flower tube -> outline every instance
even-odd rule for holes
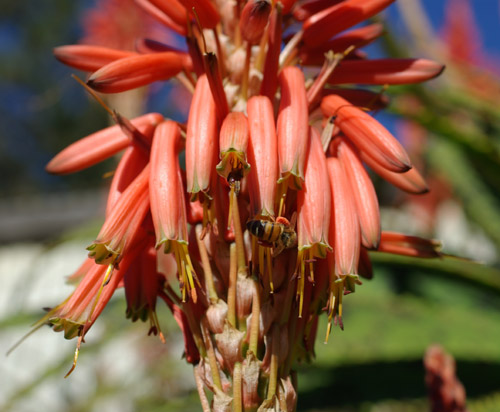
[[[304,23],[303,27],[304,33],[303,38],[307,46],[324,42],[333,36],[367,19],[378,13],[396,0],[346,0],[314,14],[309,17]]]
[[[307,149],[309,139],[308,110],[308,104],[305,87],[304,76],[301,70],[296,67],[286,67],[282,71],[279,77],[281,89],[281,98],[277,126],[279,159],[281,175],[279,182],[289,182],[286,184],[295,189],[301,189],[304,178],[304,172]]]
[[[102,67],[90,76],[87,83],[90,87],[99,92],[106,93],[117,93],[147,85],[159,80],[167,80],[176,75],[185,68],[192,65],[191,58],[186,53],[180,52],[158,52],[160,53],[138,55],[123,58],[112,62]]]
[[[250,98],[247,105],[249,129],[248,160],[251,167],[248,177],[249,194],[252,212],[251,216],[262,216],[275,217],[275,211],[274,205],[276,200],[276,182],[279,176],[278,161],[277,141],[273,110],[271,102],[266,96],[255,96]]]
[[[340,129],[361,151],[366,152],[381,165],[390,170],[399,173],[407,171],[411,168],[411,163],[406,152],[399,142],[391,135],[387,129],[371,116],[360,109],[351,105],[348,101],[337,95],[330,95],[323,98],[321,105],[321,109],[324,115],[328,117],[333,116],[335,123]]]
[[[54,174],[67,174],[76,172],[85,169],[98,163],[116,154],[122,150],[133,144],[133,142],[122,130],[120,125],[114,125],[83,138],[67,147],[54,157],[45,168],[48,172]],[[145,137],[151,139],[155,128],[163,120],[163,116],[157,113],[150,113],[131,120],[132,125],[136,127]]]
[[[350,184],[359,221],[361,232],[362,242],[365,247],[369,249],[376,249],[379,243],[381,230],[379,206],[375,190],[372,182],[353,147],[346,140],[341,138],[334,142],[336,149],[337,155],[347,178]]]
[[[210,86],[206,75],[202,75],[198,80],[191,105],[187,124],[186,143],[186,165],[187,191],[195,198],[198,193],[209,193],[210,189],[210,184],[215,167],[218,151],[217,108],[211,92]]]
[[[180,131],[176,123],[172,121],[168,121],[159,125],[155,133],[151,153],[151,171],[149,183],[149,190],[151,201],[151,211],[156,237],[156,247],[163,245],[165,253],[174,253],[177,263],[183,302],[188,292],[194,302],[198,299],[194,283],[195,274],[188,251],[188,236],[187,231],[186,208],[183,194],[183,183],[178,158],[180,146]]]

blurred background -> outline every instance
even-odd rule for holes
[[[398,0],[380,18],[386,25],[387,35],[365,50],[369,56],[428,57],[448,65],[441,77],[421,86],[391,87],[385,92],[392,99],[388,111],[376,115],[404,144],[416,165],[424,172],[432,191],[422,196],[405,195],[376,179],[384,228],[443,240],[445,253],[468,258],[483,265],[460,259],[418,260],[373,254],[375,276],[345,300],[345,331],[335,330],[327,345],[322,344],[325,325],[320,326],[314,364],[299,366],[299,411],[428,411],[422,359],[429,344],[439,343],[457,359],[457,375],[466,388],[470,412],[500,411],[500,58],[500,2],[496,0]],[[43,327],[6,358],[2,356],[44,314],[42,308],[58,304],[74,289],[64,281],[86,257],[85,247],[95,238],[103,219],[104,195],[114,163],[113,159],[71,176],[50,176],[43,171],[50,158],[70,143],[110,124],[106,113],[70,76],[74,71],[57,62],[51,54],[54,46],[80,42],[97,43],[104,37],[111,47],[131,48],[138,32],[173,44],[179,40],[142,18],[137,12],[127,13],[128,1],[92,0],[37,2],[36,6],[14,0],[2,0],[0,18],[0,286],[0,411],[148,411],[200,410],[191,369],[182,359],[182,340],[168,311],[160,306],[157,311],[168,343],[147,336],[147,325],[126,321],[123,294],[119,292],[87,336],[75,373],[63,380],[72,360],[75,343]],[[125,116],[146,110],[159,112],[179,120],[185,119],[190,97],[177,90],[156,83],[138,94],[110,98],[107,102]]]

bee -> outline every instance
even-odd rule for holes
[[[297,243],[297,235],[294,229],[296,218],[295,212],[290,221],[284,217],[279,217],[274,221],[262,220],[258,219],[248,221],[246,225],[250,233],[254,236],[259,239],[259,243],[265,246],[271,246],[274,248],[273,253],[273,257],[275,257],[285,249],[287,249],[295,247]]]

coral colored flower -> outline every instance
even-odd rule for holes
[[[134,143],[122,130],[118,124],[107,128],[81,139],[64,149],[50,161],[46,168],[49,173],[58,174],[64,174],[73,173],[82,170],[100,162],[116,154]],[[155,113],[150,113],[131,120],[132,125],[136,127],[142,135],[151,140],[155,127],[164,119],[162,115]]]
[[[426,194],[429,190],[428,186],[425,180],[415,167],[403,173],[396,173],[381,166],[368,155],[362,153],[361,156],[362,160],[376,173],[385,180],[402,190],[408,193],[417,194]]]
[[[91,75],[87,82],[88,85],[97,91],[105,93],[117,93],[136,88],[152,83],[159,80],[167,80],[176,75],[183,69],[192,65],[190,57],[184,53],[167,51],[158,53],[125,57],[114,61],[102,67]]]
[[[85,45],[68,45],[64,46],[56,47],[53,52],[56,58],[63,63],[67,65],[83,71],[93,72],[106,65],[114,61],[122,58],[136,55],[136,53],[129,51],[124,51],[101,46]]]
[[[247,104],[249,128],[248,161],[251,166],[248,178],[249,194],[252,213],[253,216],[275,216],[275,211],[274,204],[276,200],[276,182],[279,176],[278,161],[277,141],[274,116],[271,102],[266,96],[255,96],[250,99]]]
[[[378,60],[343,60],[328,79],[331,84],[344,84],[348,83],[363,84],[378,84],[383,85],[388,84],[393,85],[418,83],[432,79],[441,74],[444,69],[444,65],[425,59],[382,59]]]
[[[296,67],[287,67],[281,73],[279,78],[281,89],[281,98],[277,124],[278,144],[278,149],[281,175],[280,180],[297,189],[301,189],[304,176],[305,163],[308,144],[309,129],[308,120],[308,106],[305,87],[305,82],[303,73]]]
[[[105,265],[118,263],[123,256],[132,247],[141,229],[141,225],[145,217],[149,207],[148,185],[149,173],[149,166],[147,166],[133,181],[122,194],[108,215],[94,243],[87,248],[90,257],[94,259],[96,263]]]
[[[147,165],[148,159],[147,155],[141,150],[133,146],[128,148],[121,158],[113,177],[109,190],[106,208],[106,217],[110,214],[116,204],[116,203],[126,189],[145,167]]]
[[[80,170],[125,149],[110,187],[105,223],[90,250],[90,257],[73,276],[81,281],[73,295],[42,319],[82,342],[86,331],[101,312],[116,287],[124,283],[128,317],[150,321],[152,334],[160,331],[155,311],[158,297],[169,307],[183,334],[186,360],[194,364],[196,384],[204,410],[295,410],[297,398],[291,375],[296,361],[311,360],[318,327],[318,314],[327,311],[329,333],[333,323],[343,327],[343,295],[354,292],[360,276],[372,278],[372,269],[367,249],[429,257],[440,253],[433,242],[381,232],[376,195],[361,159],[399,187],[413,186],[416,192],[422,187],[404,149],[392,135],[366,111],[386,108],[389,100],[374,91],[346,88],[345,84],[412,83],[434,77],[442,71],[442,65],[425,60],[371,60],[359,49],[381,35],[381,24],[353,27],[383,10],[394,0],[251,0],[247,1],[205,0],[135,0],[139,7],[172,31],[185,37],[187,51],[178,50],[169,40],[156,41],[139,36],[136,53],[128,55],[114,49],[82,46],[56,48],[56,56],[68,65],[92,71],[88,86],[107,94],[141,87],[154,81],[174,79],[191,97],[188,119],[176,122],[154,113],[130,121],[115,113],[117,125],[78,141],[58,155],[46,168],[54,174]],[[304,71],[297,64],[302,60],[313,67]]]
[[[381,230],[379,206],[374,187],[355,150],[347,140],[341,138],[334,142],[336,152],[351,187],[352,193],[361,231],[363,246],[370,249],[376,249],[379,243]]]
[[[357,273],[360,249],[360,231],[356,209],[350,185],[340,162],[338,158],[330,157],[327,160],[328,173],[332,192],[332,203],[333,217],[331,220],[329,242],[333,247],[334,251],[334,261],[335,273],[338,277]]]
[[[180,143],[180,130],[174,122],[169,121],[159,125],[155,133],[151,153],[151,171],[149,185],[149,190],[151,202],[151,213],[156,235],[156,247],[162,246],[165,253],[174,253],[178,266],[183,302],[186,298],[187,290],[195,302],[197,298],[194,282],[194,270],[187,249],[188,241],[185,199],[182,194],[183,188],[183,183],[178,158]]]
[[[303,190],[299,191],[297,197],[297,219],[298,247],[299,251],[308,250],[309,259],[315,256],[323,258],[326,257],[326,252],[331,249],[328,243],[328,237],[331,207],[331,197],[330,184],[328,178],[327,166],[325,154],[322,147],[319,134],[316,129],[310,128],[310,137],[311,141],[307,158],[304,185]]]
[[[399,142],[377,121],[372,117],[358,108],[353,106],[347,101],[339,96],[335,95],[330,95],[323,98],[321,105],[321,110],[325,116],[333,116],[335,123],[340,129],[358,148],[361,152],[365,152],[382,166],[392,171],[401,173],[411,169],[411,163],[405,151]]]
[[[347,0],[311,15],[303,24],[304,36],[304,42],[308,45],[322,43],[337,34],[369,18],[378,13],[396,0]]]
[[[380,252],[384,252],[409,256],[429,258],[435,258],[441,256],[440,250],[442,245],[439,241],[426,239],[420,237],[405,235],[400,233],[383,231],[381,237],[381,241],[378,249]]]
[[[186,161],[187,183],[187,191],[194,195],[200,192],[209,192],[211,179],[216,165],[216,161],[218,154],[218,137],[216,107],[211,91],[207,77],[203,74],[198,80],[196,88],[191,105],[187,126],[186,145]]]
[[[221,161],[216,167],[217,172],[231,184],[237,181],[238,185],[242,178],[248,173],[250,166],[247,162],[246,154],[249,136],[248,123],[246,116],[238,112],[233,112],[228,114],[221,125],[219,144]]]

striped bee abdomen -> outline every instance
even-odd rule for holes
[[[283,230],[283,225],[278,223],[262,220],[252,220],[247,222],[247,228],[251,234],[263,241],[272,243],[278,241]]]

